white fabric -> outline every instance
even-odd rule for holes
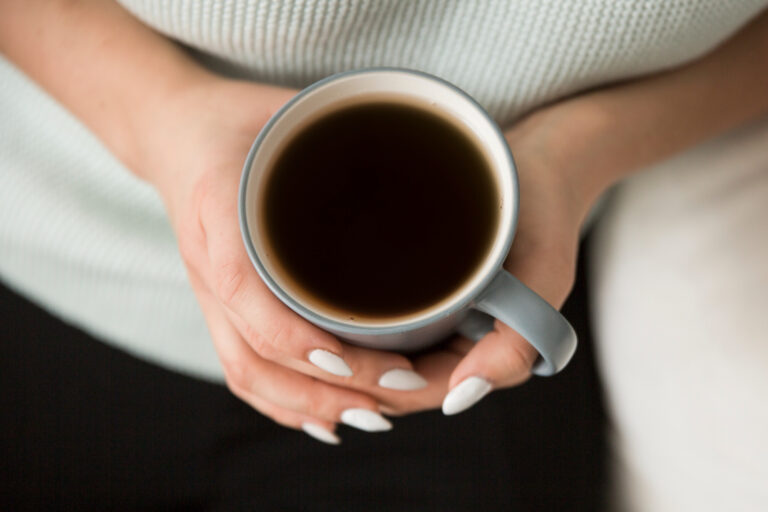
[[[300,87],[336,71],[365,66],[407,66],[431,72],[458,84],[479,100],[502,124],[541,104],[586,87],[680,64],[711,49],[757,13],[766,0],[659,0],[635,2],[608,0],[571,1],[447,0],[344,1],[340,0],[165,0],[125,0],[121,2],[151,26],[196,48],[207,65],[260,80]],[[183,270],[160,200],[150,188],[128,173],[73,116],[0,56],[0,278],[52,312],[112,344],[163,365],[201,377],[222,381],[222,373]]]
[[[620,509],[649,510],[765,510],[766,454],[766,359],[766,213],[765,131],[736,133],[621,187],[599,232],[595,269],[597,325],[608,396],[616,420],[617,474],[623,490]],[[589,87],[679,65],[700,56],[724,40],[767,4],[765,0],[483,0],[269,0],[122,0],[123,4],[148,24],[192,47],[203,63],[230,74],[299,87],[337,71],[366,66],[407,66],[437,74],[472,93],[502,125],[538,106]],[[75,118],[0,56],[0,278],[53,313],[117,347],[176,370],[221,382],[223,376],[176,250],[174,238],[156,193],[125,170]]]
[[[87,129],[0,57],[0,278],[62,318],[127,351],[193,375],[217,378],[221,371],[201,314],[188,282],[161,202],[154,190],[124,169]]]
[[[768,119],[692,150],[639,175],[620,185],[608,202],[596,230],[590,269],[597,351],[612,419],[619,510],[664,512],[695,511],[768,511]]]
[[[231,64],[222,68],[256,80],[301,87],[335,72],[367,66],[409,66],[441,76],[469,92],[500,122],[506,123],[527,110],[567,94],[599,84],[677,65],[703,54],[724,39],[767,3],[763,0],[533,0],[167,0],[120,0],[122,4],[159,31]]]

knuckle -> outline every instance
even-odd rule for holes
[[[246,323],[243,329],[244,330],[243,335],[250,347],[261,356],[267,359],[272,359],[277,355],[277,351],[268,337],[264,335],[261,331],[250,324]]]
[[[340,416],[342,408],[341,408],[338,397],[331,389],[325,386],[317,386],[312,389],[308,388],[302,391],[301,401],[304,409],[308,415],[329,420],[336,420]]]
[[[210,196],[209,187],[206,180],[195,185],[193,189],[191,199],[186,205],[182,217],[183,221],[178,223],[176,227],[178,242],[178,250],[183,261],[190,265],[199,267],[203,265],[204,257],[207,253],[207,239],[203,221],[205,197]]]
[[[199,253],[201,249],[198,244],[194,242],[190,237],[180,237],[178,245],[180,255],[183,261],[189,264],[196,262]]]
[[[331,408],[328,402],[329,398],[328,393],[321,389],[312,389],[306,388],[301,390],[300,394],[298,398],[302,408],[308,415],[323,418],[329,418]]]
[[[500,366],[503,370],[505,379],[516,380],[524,378],[530,374],[530,368],[533,363],[532,358],[527,356],[515,343],[504,343],[501,350],[496,353]]]
[[[215,209],[218,202],[214,192],[214,188],[215,178],[211,177],[210,173],[206,173],[194,184],[191,194],[189,204],[190,209],[188,218],[193,221],[183,224],[187,227],[189,233],[194,233],[205,244],[207,239],[206,224],[205,220],[215,216]]]
[[[428,391],[417,392],[412,395],[400,397],[395,401],[391,401],[387,404],[393,409],[393,415],[397,416],[401,416],[431,409],[439,408],[441,406],[445,393]]]
[[[227,361],[222,363],[226,384],[232,393],[241,398],[248,390],[249,384],[246,371],[240,363],[229,361]]]
[[[196,210],[200,213],[200,217],[205,217],[206,214],[210,213],[211,209],[216,203],[214,191],[214,185],[216,182],[216,177],[207,171],[193,186],[191,196],[191,203]]]
[[[401,417],[416,411],[424,408],[415,407],[415,406],[411,404],[407,404],[399,402],[398,403],[394,403],[390,401],[380,407],[381,412],[389,416],[396,417]]]
[[[295,339],[297,334],[295,328],[290,324],[284,321],[276,321],[270,334],[270,347],[275,353],[291,346],[291,341]]]
[[[216,266],[215,279],[216,290],[221,300],[226,304],[231,304],[242,291],[245,281],[245,268],[241,261],[231,260]]]
[[[197,267],[201,267],[207,254],[205,234],[199,224],[192,223],[190,224],[185,223],[177,226],[178,250],[182,260],[189,265]]]

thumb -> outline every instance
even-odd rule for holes
[[[455,368],[449,380],[449,392],[444,399],[442,408],[445,415],[457,414],[469,408],[493,390],[520,384],[530,377],[532,367],[538,356],[536,349],[511,327],[496,318],[493,330],[480,339]],[[508,271],[554,306],[559,307],[564,301],[572,286],[575,263],[575,253],[568,258],[568,251],[530,251],[525,258],[518,258],[511,252],[506,267]]]

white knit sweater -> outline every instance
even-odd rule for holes
[[[599,84],[675,66],[702,55],[729,36],[765,5],[765,0],[482,0],[122,0],[123,4],[145,22],[195,49],[202,62],[223,72],[298,87],[335,72],[358,67],[388,65],[422,69],[452,81],[477,98],[503,124],[544,103]],[[0,278],[55,314],[108,342],[152,361],[197,376],[221,380],[220,367],[175,247],[174,237],[156,192],[132,176],[81,123],[4,59],[0,58]]]

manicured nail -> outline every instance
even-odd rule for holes
[[[305,422],[301,426],[303,431],[312,437],[320,441],[328,444],[337,445],[342,441],[340,439],[337,435],[321,426],[313,423]]]
[[[335,375],[344,377],[348,377],[354,375],[351,369],[341,357],[328,351],[320,349],[314,349],[308,356],[310,362],[323,370]]]
[[[474,376],[467,378],[456,386],[448,393],[443,402],[442,410],[445,415],[452,415],[464,411],[476,403],[492,390],[491,384],[483,378]]]
[[[346,424],[355,428],[369,432],[387,431],[392,429],[392,425],[389,421],[379,414],[371,410],[360,408],[351,408],[342,412],[341,417],[341,421]]]
[[[425,387],[429,384],[422,376],[415,372],[410,370],[397,368],[388,371],[381,375],[378,384],[381,387],[397,390],[417,390]]]

